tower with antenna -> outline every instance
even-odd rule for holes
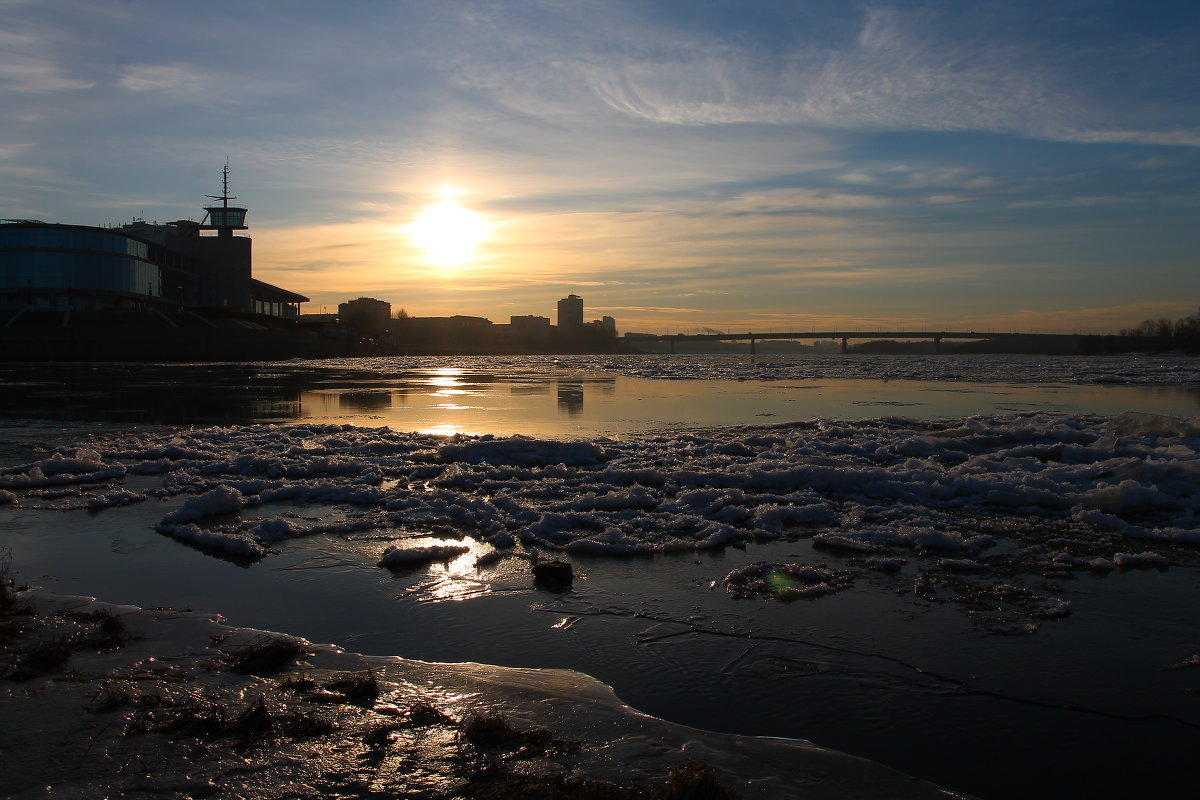
[[[245,217],[248,209],[244,207],[230,206],[228,201],[238,199],[229,194],[229,165],[227,161],[222,171],[222,196],[205,195],[211,199],[220,201],[221,205],[213,205],[205,206],[206,216],[201,228],[207,230],[216,230],[219,238],[231,238],[234,230],[246,230]]]

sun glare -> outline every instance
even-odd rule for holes
[[[452,199],[447,198],[424,208],[410,225],[405,229],[413,244],[424,252],[431,262],[443,266],[453,266],[465,263],[473,258],[480,243],[486,238],[488,226],[482,215],[461,206]]]

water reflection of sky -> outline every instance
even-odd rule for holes
[[[984,383],[868,379],[756,380],[657,380],[583,370],[564,370],[549,363],[508,373],[481,368],[415,368],[387,375],[360,369],[321,369],[272,365],[270,372],[256,371],[255,365],[0,365],[0,418],[178,424],[229,424],[304,421],[356,424],[443,434],[517,434],[552,437],[610,435],[657,429],[773,423],[818,418],[844,419],[889,416],[939,418],[1035,411],[1114,414],[1130,410],[1190,417],[1200,411],[1200,389],[1178,387],[1125,385]]]
[[[458,375],[417,379],[404,394],[394,393],[390,404],[367,408],[350,404],[332,405],[313,393],[300,394],[302,419],[380,425],[421,432],[541,436],[610,435],[668,428],[721,426],[781,422],[818,418],[861,418],[887,416],[938,418],[1037,411],[1114,414],[1130,410],[1183,416],[1194,414],[1200,404],[1197,390],[1165,387],[935,383],[917,381],[839,380],[772,382],[717,380],[666,381],[599,374],[547,375],[536,381],[524,374],[517,383],[492,374],[483,382],[462,370]]]

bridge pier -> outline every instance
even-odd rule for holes
[[[848,338],[841,338],[841,354],[848,354]]]
[[[941,337],[935,337],[934,340],[935,354],[941,354],[941,347],[942,341]]]
[[[754,336],[748,333],[749,337],[750,345],[750,354],[755,356],[756,352],[756,342]]]
[[[673,355],[676,353],[676,347],[675,345],[677,337],[672,337],[668,339],[669,347],[669,353]]]

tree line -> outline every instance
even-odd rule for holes
[[[1173,320],[1162,318],[1155,320],[1146,320],[1134,328],[1121,330],[1120,337],[1127,339],[1131,350],[1200,352],[1200,311],[1180,319]]]

